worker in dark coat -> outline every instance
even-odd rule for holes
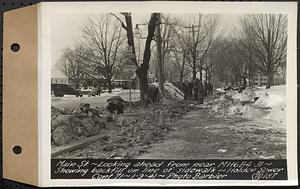
[[[149,93],[149,97],[153,103],[159,102],[159,94],[160,92],[159,87],[153,84],[149,84],[148,93]]]
[[[110,98],[107,100],[108,106],[107,104],[107,109],[112,116],[112,120],[116,119],[115,118],[115,114],[123,114],[124,112],[124,100],[119,96],[114,96]]]

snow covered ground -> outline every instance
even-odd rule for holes
[[[233,91],[228,91],[223,95],[216,99],[212,108],[212,113],[217,114],[221,116],[239,115],[245,118],[254,119],[264,122],[269,122],[274,123],[274,126],[286,129],[286,85],[280,85],[278,86],[272,86],[269,90],[261,87],[250,87],[246,89],[241,93]],[[258,98],[254,103],[254,99],[258,97]]]
[[[284,128],[286,127],[286,87],[285,85],[281,85],[279,86],[272,86],[271,89],[261,89],[257,90],[256,94],[260,97],[256,102],[255,105],[259,107],[263,107],[270,108],[269,113],[262,118],[272,121],[276,123],[280,126]]]
[[[57,108],[78,108],[81,102],[82,103],[88,103],[93,107],[105,107],[107,104],[107,99],[108,99],[113,96],[121,96],[125,101],[129,101],[129,90],[115,90],[111,93],[105,92],[103,94],[102,92],[100,96],[95,96],[87,97],[89,96],[85,95],[82,97],[75,97],[75,95],[66,95],[63,97],[51,97],[51,105]],[[139,100],[139,90],[132,90],[132,101],[136,101]]]
[[[164,82],[164,87],[166,94],[167,92],[166,96],[180,101],[180,100],[184,100],[184,96],[183,92],[171,83],[167,82],[165,84]],[[152,83],[150,84],[153,85],[157,87],[159,87],[159,83],[157,82]]]

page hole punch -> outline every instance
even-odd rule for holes
[[[22,152],[22,150],[21,146],[14,146],[13,148],[13,152],[17,155],[21,154]]]
[[[11,50],[14,52],[18,52],[20,49],[20,45],[17,43],[13,43],[11,46]]]

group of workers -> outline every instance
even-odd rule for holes
[[[199,102],[201,104],[203,104],[204,97],[205,97],[208,95],[212,95],[213,93],[213,87],[211,83],[209,82],[207,83],[206,81],[202,82],[198,79],[194,79],[196,80],[193,82],[184,82],[182,85],[184,95],[184,99],[187,99],[192,98]]]
[[[211,83],[207,83],[206,81],[202,82],[198,79],[194,79],[196,80],[193,82],[184,82],[180,84],[180,87],[184,94],[184,98],[185,100],[191,98],[195,99],[197,101],[201,104],[203,104],[204,97],[208,95],[212,95],[213,93],[213,87]],[[124,105],[124,100],[119,96],[114,96],[107,100],[108,106],[107,104],[107,109],[112,115],[117,114],[121,114],[123,113]],[[157,86],[154,87],[155,86],[150,85],[149,88],[149,95],[151,99],[154,103],[157,101],[156,99],[158,95],[157,92],[159,90]],[[152,90],[152,88],[156,88],[155,87],[158,89],[156,91]],[[151,96],[152,94],[153,98]]]

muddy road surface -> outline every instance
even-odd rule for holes
[[[209,108],[204,108],[190,112],[186,115],[174,125],[174,131],[168,134],[163,142],[157,143],[152,145],[148,152],[138,157],[140,159],[277,159],[286,158],[286,134],[285,129],[276,126],[276,123],[266,121],[262,121],[258,116],[257,119],[247,119],[239,117],[217,118],[209,114]],[[263,115],[265,110],[261,110]]]

